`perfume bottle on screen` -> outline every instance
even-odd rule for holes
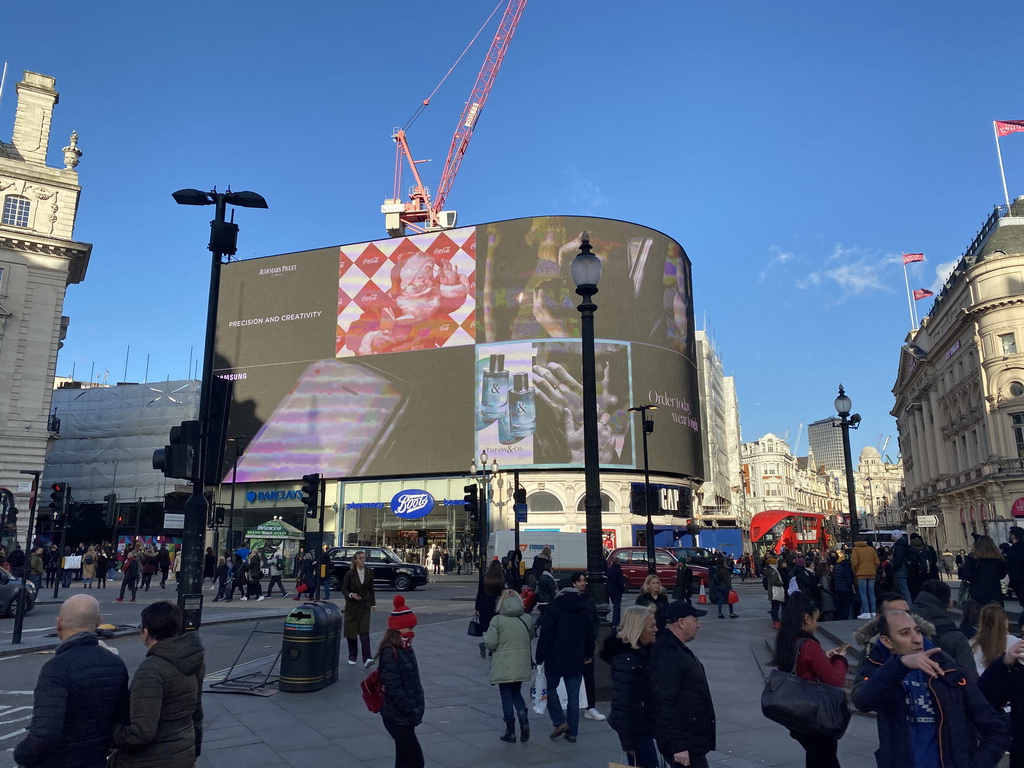
[[[515,373],[514,378],[514,385],[508,396],[511,431],[514,436],[521,438],[534,434],[536,430],[536,397],[535,390],[531,385],[529,373]]]
[[[483,371],[481,391],[481,415],[488,419],[496,419],[507,413],[510,374],[504,367],[505,356],[501,354],[490,354],[488,370]]]

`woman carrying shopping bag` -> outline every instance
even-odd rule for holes
[[[793,593],[783,609],[781,627],[776,640],[774,653],[770,663],[781,671],[794,674],[803,679],[842,688],[844,684],[848,665],[844,647],[824,651],[814,634],[817,629],[820,613],[816,604],[802,593]],[[838,743],[836,739],[805,732],[791,731],[789,735],[805,748],[807,768],[840,768],[837,753]]]
[[[531,642],[536,634],[533,618],[525,613],[522,599],[514,590],[506,589],[500,596],[497,603],[497,612],[491,621],[484,638],[484,646],[492,652],[490,683],[498,685],[505,728],[501,741],[516,743],[515,724],[517,715],[520,728],[519,738],[523,742],[528,742],[530,735],[527,706],[522,694],[522,682],[531,680],[533,663]]]

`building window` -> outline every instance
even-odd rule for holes
[[[1017,381],[1012,381],[1009,386],[1009,391],[1012,397],[1019,397],[1024,395],[1024,383]]]
[[[538,512],[552,512],[559,513],[563,512],[563,507],[561,502],[557,497],[550,493],[545,491],[537,491],[530,495],[527,500],[528,506],[531,511]]]
[[[6,225],[10,225],[22,227],[27,227],[29,221],[30,201],[26,198],[18,196],[10,195],[5,198],[2,215],[2,223]]]
[[[1003,334],[998,336],[1001,346],[1003,355],[1013,355],[1017,353],[1017,351],[1014,333],[1009,333],[1007,334]]]
[[[1024,413],[1012,414],[1011,417],[1018,456],[1019,458],[1024,457]]]

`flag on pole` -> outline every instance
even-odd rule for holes
[[[913,292],[913,296],[915,301],[923,299],[934,295],[934,293],[927,289],[915,289]]]
[[[996,129],[997,138],[1003,137],[1011,133],[1024,131],[1024,121],[994,121]]]
[[[903,254],[903,265],[909,264],[915,262],[921,262],[925,261],[925,257],[923,253],[915,253],[911,254]]]

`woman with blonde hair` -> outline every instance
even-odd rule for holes
[[[657,634],[653,605],[636,605],[623,610],[617,635],[606,639],[599,654],[600,658],[610,665],[613,689],[609,723],[618,736],[629,765],[644,768],[658,768],[658,755],[653,736],[654,711],[655,707],[653,686],[650,676],[649,653]]]
[[[996,601],[1002,607],[1003,597],[1001,581],[1007,574],[1006,563],[1000,551],[991,538],[987,536],[978,536],[972,552],[965,563],[963,578],[970,583],[970,597],[984,606]]]
[[[532,673],[532,640],[536,634],[533,617],[525,613],[521,597],[514,590],[505,589],[497,600],[497,610],[489,625],[484,637],[484,646],[492,652],[490,683],[498,686],[506,731],[499,739],[511,743],[516,743],[515,724],[518,715],[521,742],[527,742],[530,735],[527,706],[521,692],[522,682],[530,680]]]
[[[651,574],[646,577],[636,601],[636,606],[653,606],[655,613],[656,627],[659,632],[664,632],[666,623],[665,612],[669,603],[668,594],[662,585],[660,578],[655,574]]]
[[[1009,634],[1007,617],[1003,608],[995,603],[991,603],[981,608],[978,633],[970,640],[970,644],[979,676],[994,662],[1000,659],[1019,639]]]

